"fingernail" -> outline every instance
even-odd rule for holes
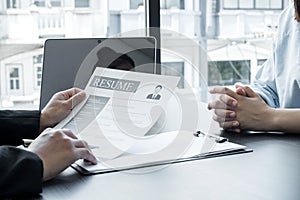
[[[230,112],[230,117],[233,118],[235,117],[235,113],[233,111],[231,114]]]
[[[231,103],[233,107],[236,107],[237,105],[237,101],[234,101]]]
[[[233,128],[234,127],[238,127],[239,125],[239,123],[235,121],[235,122],[232,123]]]
[[[95,166],[98,162],[96,158],[95,159],[93,162],[93,163]]]

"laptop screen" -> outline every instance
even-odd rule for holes
[[[97,66],[107,67],[119,70],[129,70],[146,73],[156,73],[155,56],[155,52],[156,43],[154,37],[137,37],[133,38],[95,38],[73,39],[49,39],[45,42],[44,49],[44,53],[43,70],[40,103],[40,109],[41,111],[55,93],[75,86],[84,89],[86,82],[78,82],[78,74],[81,80],[88,80],[94,69]],[[124,63],[124,59],[129,61],[133,67],[120,66],[120,60]],[[110,58],[122,58],[113,62]]]

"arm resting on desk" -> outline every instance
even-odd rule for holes
[[[273,108],[267,105],[263,99],[248,86],[237,86],[237,93],[227,88],[223,87],[216,87],[210,91],[213,94],[221,94],[220,99],[215,101],[208,104],[208,109],[215,109],[214,120],[218,122],[222,127],[226,129],[230,128],[232,129],[237,128],[243,130],[266,131],[300,132],[300,125],[299,121],[300,117],[300,109],[298,108],[289,109],[287,108],[279,109]],[[243,90],[244,95],[240,95],[241,92],[238,92],[238,90]],[[236,102],[233,106],[232,102]]]
[[[26,111],[22,110],[18,111],[14,110],[3,110],[1,111],[0,112],[0,131],[1,129],[0,138],[0,145],[18,145],[22,144],[22,139],[24,138],[28,138],[32,139],[36,138],[39,134],[40,118],[40,112],[38,111]]]
[[[237,107],[235,110],[236,114],[236,118],[240,124],[241,127],[247,130],[270,131],[295,132],[300,132],[300,125],[299,121],[300,117],[300,108],[272,108],[267,105],[261,98],[261,97],[250,88],[246,86],[247,87],[243,87],[247,95],[246,97],[244,96],[237,95],[238,102]]]
[[[274,112],[270,126],[275,131],[291,132],[300,133],[300,120],[299,122],[300,116],[300,109],[275,109]]]

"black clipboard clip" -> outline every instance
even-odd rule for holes
[[[223,143],[229,141],[228,138],[217,136],[208,134],[201,131],[197,131],[192,134],[196,137],[201,137],[201,136],[205,137],[205,136],[216,140],[214,141],[217,143]]]

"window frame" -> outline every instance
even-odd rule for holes
[[[83,1],[81,0],[74,0],[74,8],[77,9],[83,9],[90,8],[91,4],[91,1],[89,0],[85,0],[88,2],[88,6],[76,6],[76,2],[79,1]]]
[[[160,0],[160,9],[168,9],[173,8],[167,3],[170,3],[169,0]],[[185,8],[185,1],[183,0],[177,0],[176,4],[178,4],[176,7],[181,10],[184,10]]]
[[[7,95],[22,95],[23,93],[23,64],[19,63],[8,63],[6,64],[5,65],[6,70],[6,74],[7,86],[6,84]],[[18,77],[11,77],[10,70],[12,69],[14,68],[18,69]],[[12,88],[12,80],[15,84],[17,80],[18,82],[18,88]]]
[[[244,84],[250,84],[251,80],[251,67],[250,69],[251,60],[221,60],[219,61],[209,61],[208,64],[208,74],[209,72],[208,79],[208,86],[225,85],[233,85],[237,82],[241,82]],[[245,66],[247,66],[248,70],[247,77],[244,77],[247,79],[241,80],[237,78],[238,74],[234,71],[238,71],[242,75],[242,71]],[[220,75],[221,77],[221,83],[214,83],[215,80],[212,77],[213,74],[210,71],[215,69],[217,71],[215,75]],[[224,75],[230,75],[230,79],[228,79],[224,78]],[[224,73],[223,69],[224,70],[230,70],[226,73]],[[242,81],[246,81],[247,82],[242,82]]]
[[[35,89],[40,89],[42,81],[43,61],[43,56],[42,54],[38,54],[38,55],[33,56],[33,65],[34,75],[33,80]],[[41,70],[39,71],[38,69],[40,68]],[[37,76],[41,75],[40,76],[40,77]]]
[[[181,78],[179,82],[178,83],[178,88],[183,88],[185,87],[184,82],[184,78],[185,74],[184,67],[185,64],[184,61],[166,61],[168,62],[163,62],[161,66],[161,71],[167,70],[171,68],[176,70],[173,70],[178,74],[167,74],[169,75],[180,76]],[[173,66],[175,65],[176,67]]]
[[[160,19],[160,0],[145,0],[145,8],[146,30],[146,35],[155,37],[156,39],[156,48],[157,46],[156,53],[156,66],[155,73],[157,74],[161,74],[161,53],[160,48],[161,50],[161,44]]]
[[[6,8],[9,9],[16,9],[20,8],[20,0],[11,0],[6,0]],[[15,1],[15,7],[14,5],[14,1]]]
[[[136,1],[139,3],[137,5],[135,2],[133,3],[134,0],[130,0],[129,3],[130,3],[130,7],[131,11],[133,9],[138,9],[138,7],[145,4],[144,0],[140,0]]]
[[[47,5],[47,1],[45,0],[35,0],[33,3],[38,7],[46,7]],[[38,5],[38,3],[42,3],[42,5]]]
[[[61,0],[49,0],[50,5],[55,8],[59,8],[63,6],[63,1]],[[60,5],[58,6],[53,6],[52,3],[54,2],[59,2]]]
[[[253,0],[253,8],[241,8],[240,5],[240,0],[237,0],[237,7],[235,8],[230,8],[223,6],[226,4],[223,2],[227,0],[222,0],[222,9],[225,10],[271,10],[269,11],[274,10],[283,10],[284,6],[284,0],[280,0],[281,4],[281,8],[272,8],[271,5],[271,1],[273,0],[268,0],[269,7],[265,8],[258,8],[256,3],[257,0]]]

